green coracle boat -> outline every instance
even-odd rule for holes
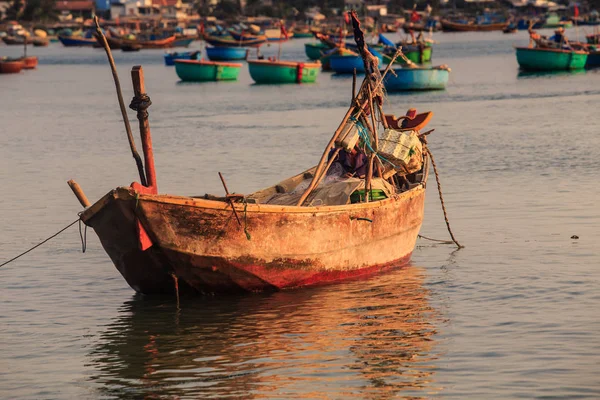
[[[320,43],[306,43],[305,46],[305,52],[307,56],[310,60],[318,60],[324,55],[322,54],[331,48],[327,45],[319,42]]]
[[[409,46],[403,47],[403,52],[406,57],[411,61],[416,64],[420,64],[430,62],[432,58],[432,49],[431,45],[426,45],[422,50],[422,55],[420,49],[415,46]],[[383,54],[383,62],[388,65],[392,58],[393,57],[389,55]],[[397,58],[394,63],[395,64],[405,65],[407,63],[401,58]]]
[[[206,61],[202,60],[198,61],[194,60],[175,60],[175,69],[178,76],[182,81],[202,82],[206,81],[237,80],[242,64],[238,63],[218,62]]]
[[[248,60],[249,70],[250,75],[256,83],[265,84],[292,83],[311,83],[316,81],[321,65],[320,61],[303,63],[304,62],[286,61],[254,60]]]
[[[528,71],[550,71],[569,70],[582,69],[585,67],[588,55],[587,51],[564,50],[562,49],[542,48],[516,47],[516,55],[517,61],[521,69]]]

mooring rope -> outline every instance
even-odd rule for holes
[[[465,246],[460,245],[457,240],[456,240],[452,231],[450,225],[447,215],[445,204],[443,197],[441,185],[437,168],[433,155],[427,145],[426,146],[424,142],[423,146],[426,152],[430,156],[431,160],[433,166],[436,179],[439,196],[444,216],[448,231],[451,237],[453,242],[457,245],[458,248],[462,248]]]
[[[54,234],[24,252],[9,260],[1,264],[0,263],[0,267],[2,267],[6,265],[28,253],[47,242],[58,235],[63,232],[70,227],[74,225],[80,221],[80,217],[78,219],[72,222]]]
[[[449,241],[447,240],[443,240],[431,238],[420,234],[419,233],[418,237],[423,239],[440,243],[445,244],[451,244],[455,243],[451,240]]]
[[[82,253],[85,253],[87,248],[87,225],[84,224],[85,226],[82,234],[82,228],[81,226],[82,222],[80,218],[79,220],[79,232],[82,245]]]

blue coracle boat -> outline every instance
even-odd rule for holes
[[[357,73],[364,73],[365,71],[363,59],[360,55],[332,55],[329,59],[329,63],[330,67],[335,73],[342,74],[352,74],[355,69]],[[378,52],[370,48],[370,52],[374,55],[379,58],[379,65],[382,65],[383,61],[382,55]]]
[[[402,68],[397,68],[393,70],[396,76],[390,72],[384,77],[384,85],[387,92],[391,92],[417,90],[441,90],[445,88],[449,78],[450,68],[444,65],[440,66],[434,67]]]
[[[165,65],[170,66],[175,66],[174,60],[201,60],[201,55],[200,51],[196,51],[192,52],[189,52],[179,52],[165,53],[164,56]]]
[[[206,47],[206,53],[207,57],[212,61],[224,61],[239,60],[243,60],[247,58],[247,49],[242,47]]]

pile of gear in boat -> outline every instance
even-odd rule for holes
[[[398,118],[386,115],[388,127],[378,134],[378,148],[375,152],[372,137],[365,126],[358,119],[351,117],[346,123],[333,148],[329,152],[328,163],[329,167],[324,178],[305,201],[308,206],[321,206],[340,205],[364,202],[365,187],[368,164],[368,154],[375,154],[379,168],[373,168],[373,176],[370,182],[370,201],[382,200],[402,191],[403,183],[408,183],[406,177],[417,173],[423,169],[423,146],[419,135],[420,129],[426,125],[432,116],[431,112],[417,114],[416,109],[409,109],[405,116]],[[303,173],[279,183],[271,188],[260,191],[248,196],[247,201],[255,203],[279,205],[295,205],[309,186],[314,176],[315,167]],[[412,187],[409,185],[404,185],[404,191]]]

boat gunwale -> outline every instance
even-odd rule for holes
[[[200,65],[213,66],[223,66],[230,67],[241,68],[243,64],[241,63],[236,63],[216,61],[200,60],[175,59],[174,61],[177,65],[177,63],[184,64]]]
[[[326,214],[350,212],[366,209],[382,208],[393,202],[405,201],[423,194],[426,189],[424,180],[419,185],[406,191],[381,200],[350,204],[323,206],[292,206],[272,204],[248,203],[233,203],[236,210],[243,213],[285,214]],[[81,219],[85,224],[113,200],[128,200],[143,201],[195,208],[209,209],[219,211],[226,211],[231,210],[231,204],[225,201],[200,198],[195,197],[164,194],[145,194],[137,192],[131,187],[118,187],[109,192],[81,213]]]
[[[297,68],[301,63],[304,68],[319,68],[322,66],[321,61],[311,62],[282,61],[258,60],[247,60],[247,63],[250,64],[270,66],[280,66]]]

